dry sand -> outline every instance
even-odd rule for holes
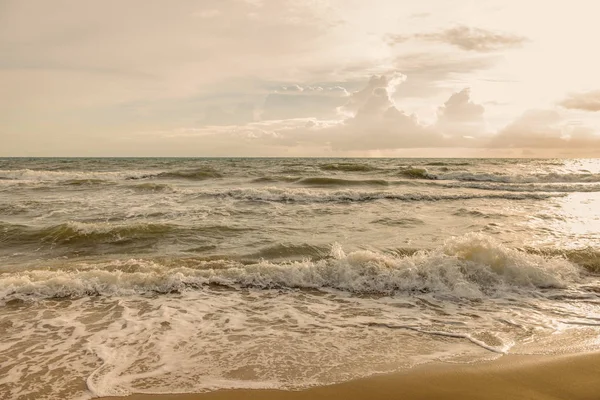
[[[551,399],[580,400],[600,400],[600,353],[564,356],[505,356],[495,361],[471,365],[432,364],[419,367],[404,372],[367,378],[329,386],[318,387],[300,391],[256,390],[225,390],[200,394],[176,395],[134,395],[123,398],[109,398],[113,400],[289,400],[317,400],[326,399],[367,400],[400,399],[404,400],[425,399],[446,399],[450,400],[491,399],[547,400]]]

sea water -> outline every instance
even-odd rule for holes
[[[0,399],[85,398],[136,393],[173,393],[209,391],[224,388],[274,388],[294,390],[399,370],[428,362],[471,363],[511,354],[550,354],[596,350],[600,343],[600,160],[446,159],[28,159],[0,159]]]

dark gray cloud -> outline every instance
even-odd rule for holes
[[[468,51],[481,52],[489,52],[504,49],[518,47],[524,44],[528,40],[524,37],[508,33],[498,32],[461,25],[441,31],[429,33],[419,33],[412,35],[391,35],[391,43],[398,43],[413,39],[449,44]]]
[[[561,106],[569,109],[596,112],[600,111],[600,90],[597,90],[588,92],[571,94],[565,99],[560,103]]]

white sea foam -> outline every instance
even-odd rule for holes
[[[596,338],[598,307],[592,293],[582,296],[587,284],[578,267],[564,259],[543,257],[508,248],[485,236],[473,234],[451,239],[438,249],[403,257],[368,251],[344,252],[340,245],[333,246],[329,259],[284,263],[260,262],[249,266],[226,260],[204,261],[193,267],[172,267],[145,259],[82,264],[60,270],[26,270],[0,275],[0,296],[6,308],[0,319],[0,356],[7,361],[10,373],[0,379],[0,394],[8,398],[39,396],[44,391],[70,398],[148,393],[199,392],[224,388],[264,388],[295,389],[338,382],[379,372],[389,372],[430,361],[469,362],[493,358],[514,350],[527,351],[527,343],[544,340],[544,351],[555,351]],[[577,308],[562,300],[567,295],[579,299]]]
[[[545,340],[544,351],[560,351],[551,340],[558,340],[563,346],[581,342],[586,329],[599,329],[594,326],[571,325],[556,320],[561,316],[585,321],[586,315],[561,302],[513,295],[509,298],[489,298],[485,302],[468,300],[453,302],[431,294],[385,297],[352,296],[344,292],[316,293],[274,290],[227,290],[209,288],[162,296],[139,296],[85,297],[75,300],[49,301],[8,307],[0,319],[0,354],[11,372],[0,379],[0,393],[6,398],[35,397],[48,392],[67,398],[121,395],[146,393],[199,392],[224,388],[261,388],[298,389],[316,385],[329,384],[382,372],[389,372],[434,360],[453,362],[473,362],[497,357],[529,341]]]
[[[354,293],[391,294],[395,293],[428,292],[455,297],[480,298],[503,292],[531,288],[565,288],[579,279],[579,267],[562,258],[548,258],[508,248],[482,234],[470,234],[465,236],[448,240],[442,248],[409,256],[397,256],[369,251],[357,251],[346,254],[336,245],[332,251],[332,258],[314,261],[310,260],[282,263],[263,261],[249,265],[242,265],[232,261],[203,261],[192,267],[167,267],[155,262],[141,260],[115,261],[102,265],[79,264],[76,269],[31,270],[0,275],[0,299],[28,298],[77,297],[89,295],[126,295],[149,292],[165,293],[180,292],[213,284],[232,287],[328,289],[336,289]]]

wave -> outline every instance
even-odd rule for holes
[[[320,169],[326,171],[333,171],[354,172],[368,172],[373,171],[378,169],[367,164],[355,163],[346,162],[344,163],[335,163],[323,164],[319,166]]]
[[[126,178],[127,180],[150,179],[174,179],[197,180],[205,180],[219,178],[223,178],[222,174],[210,167],[203,167],[205,168],[200,168],[177,170],[167,171],[155,173],[151,173],[140,175],[130,176]]]
[[[138,179],[149,174],[151,174],[146,171],[55,171],[24,169],[17,170],[0,170],[0,179],[10,181],[27,181],[44,182],[49,181],[54,182],[59,181],[67,185],[84,185],[105,184],[124,179]]]
[[[439,162],[430,162],[423,164],[426,166],[442,166],[440,167],[447,166],[469,166],[473,164],[469,162],[463,162],[441,161]]]
[[[130,223],[88,222],[76,222],[69,222],[47,227],[37,228],[24,225],[9,224],[0,222],[0,243],[9,243],[15,245],[44,243],[66,245],[112,243],[121,243],[143,239],[160,239],[170,234],[177,235],[183,235],[189,233],[206,237],[221,238],[245,233],[254,229],[241,227],[220,225],[194,226],[183,226],[166,223],[146,223],[142,222]]]
[[[567,259],[588,271],[595,274],[600,273],[600,251],[590,247],[586,248],[576,249],[548,249],[526,248],[523,250],[531,254],[540,255],[546,257],[561,257]]]
[[[425,168],[408,166],[396,173],[404,178],[427,180],[453,181],[466,182],[481,183],[512,184],[558,184],[562,183],[566,184],[579,183],[585,184],[594,183],[600,183],[600,174],[586,173],[574,173],[560,174],[556,173],[544,174],[518,175],[512,175],[493,173],[465,172],[466,171],[454,172],[447,172],[448,168],[442,168],[443,172],[437,173],[432,173]],[[428,165],[433,165],[440,166],[447,163],[429,163]],[[488,187],[482,186],[483,190]],[[460,187],[471,187],[467,185]],[[473,186],[475,189],[480,187]]]
[[[243,257],[245,259],[255,260],[260,259],[274,259],[307,258],[317,259],[326,257],[330,252],[330,248],[326,247],[307,244],[296,245],[292,244],[278,244],[264,248],[256,252]]]
[[[425,222],[417,218],[408,217],[400,218],[383,217],[370,222],[374,224],[379,224],[389,226],[408,226],[421,225],[425,224]]]
[[[46,270],[34,270],[0,274],[0,299],[4,301],[69,297],[127,295],[146,293],[170,293],[201,289],[209,285],[219,285],[235,290],[242,288],[281,289],[339,290],[357,294],[389,295],[419,293],[431,293],[447,297],[476,299],[518,292],[529,296],[532,289],[554,288],[563,289],[580,281],[582,269],[563,257],[550,257],[509,248],[484,235],[474,233],[448,240],[441,248],[401,256],[370,251],[357,251],[346,254],[338,244],[332,247],[329,258],[316,261],[308,260],[280,263],[265,261],[246,265],[230,260],[203,261],[194,266],[169,267],[152,261],[138,260],[116,261],[103,265],[78,265],[76,269]],[[537,297],[541,292],[534,292]]]
[[[4,224],[0,238],[0,242],[16,244],[44,243],[59,244],[76,244],[106,242],[119,242],[146,237],[156,237],[177,230],[177,226],[168,224],[149,223],[119,224],[104,222],[68,222],[48,227],[36,228],[23,225]]]
[[[453,172],[452,173],[440,174],[435,175],[435,179],[442,180],[452,180],[472,182],[486,182],[509,183],[519,183],[523,184],[528,183],[596,183],[600,182],[600,174],[586,173],[574,173],[560,174],[556,173],[544,174],[518,175],[506,175],[487,173]]]
[[[165,172],[154,175],[158,178],[177,179],[200,180],[204,180],[217,178],[221,178],[224,176],[212,168],[194,168],[196,169],[177,170]]]
[[[12,204],[10,203],[6,204],[1,204],[0,202],[0,215],[13,215],[26,214],[30,209],[27,205],[22,203],[18,204]],[[0,220],[0,228],[2,227],[2,223]]]
[[[224,176],[214,169],[209,167],[186,169],[167,171],[137,171],[133,170],[121,171],[54,171],[25,169],[17,170],[0,170],[0,179],[8,181],[36,181],[40,182],[49,181],[60,181],[67,185],[81,185],[104,184],[114,183],[115,181],[128,180],[159,179],[172,179],[203,180],[219,178]]]
[[[176,190],[170,185],[162,183],[148,182],[144,183],[135,184],[128,187],[137,191],[146,192],[172,192]]]
[[[497,219],[501,219],[507,217],[507,214],[488,212],[484,212],[479,210],[473,209],[461,208],[453,212],[453,215],[461,217],[465,217],[472,218],[474,217],[490,219],[491,218]]]
[[[66,185],[75,186],[83,186],[102,185],[106,185],[113,184],[113,182],[108,181],[104,179],[84,178],[81,179],[71,179],[64,181],[65,186]]]
[[[251,181],[253,183],[265,183],[286,182],[295,182],[301,179],[302,178],[291,176],[265,176],[257,178],[256,178]]]
[[[573,192],[600,192],[600,184],[590,183],[510,183],[488,182],[483,181],[479,182],[469,182],[435,183],[442,187],[454,189],[455,188],[463,188],[496,191],[523,192],[560,192],[564,193]]]
[[[323,177],[311,177],[307,178],[303,178],[295,182],[298,184],[308,186],[376,186],[388,186],[389,182],[385,180],[379,179],[359,180],[343,179],[339,178]]]
[[[407,167],[398,172],[398,175],[408,178],[415,179],[439,179],[434,175],[430,174],[426,168]]]
[[[336,191],[293,188],[273,188],[222,189],[204,190],[195,193],[199,196],[230,198],[238,200],[291,203],[364,202],[383,200],[389,200],[410,202],[423,201],[428,202],[479,199],[539,200],[566,196],[562,193],[439,193],[399,193],[388,191],[367,191],[345,190]]]

